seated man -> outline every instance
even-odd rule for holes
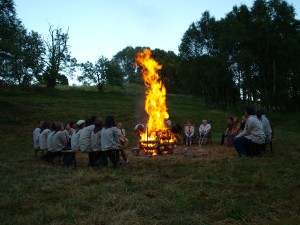
[[[199,128],[199,136],[200,138],[199,141],[200,146],[202,143],[207,144],[208,137],[210,136],[211,126],[211,125],[206,122],[208,121],[204,119],[203,121],[202,119],[202,123]]]

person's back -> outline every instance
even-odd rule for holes
[[[91,134],[94,128],[95,128],[95,124],[94,126],[93,124],[83,128],[80,134],[79,141],[80,151],[90,151],[92,150],[91,143]]]
[[[101,143],[102,151],[107,151],[113,149],[121,149],[122,147],[120,143],[118,135],[118,131],[117,127],[111,127],[109,128],[103,128],[101,131]]]
[[[52,142],[52,137],[55,132],[56,131],[51,131],[51,134],[50,132],[47,138],[47,150],[49,151],[53,151]]]
[[[41,128],[43,124],[43,121],[39,121],[38,126],[34,129],[33,134],[33,144],[35,149],[39,149],[40,147],[39,141],[39,137],[41,132]]]
[[[269,121],[265,115],[262,115],[261,120],[263,128],[266,138],[265,137],[266,141],[270,141],[272,138],[272,129],[271,125]]]
[[[47,128],[43,130],[40,135],[39,138],[40,149],[42,150],[46,150],[47,148],[47,139],[50,133],[51,133],[50,129]]]
[[[79,131],[75,131],[72,136],[71,139],[71,150],[74,151],[79,151],[80,149],[79,141],[80,135],[82,130],[77,130]]]
[[[91,134],[91,147],[93,151],[100,151],[101,149],[101,132],[102,128],[100,129],[94,129]]]
[[[57,131],[53,134],[51,143],[53,150],[51,151],[56,152],[58,152],[63,150],[63,149],[66,145],[67,144],[67,140],[65,135],[63,131]]]
[[[79,151],[80,149],[79,140],[83,127],[84,129],[85,124],[85,120],[78,120],[76,124],[77,125],[77,129],[75,130],[74,131],[71,138],[71,150],[74,151]]]

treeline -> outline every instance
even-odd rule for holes
[[[199,21],[191,24],[183,35],[179,48],[179,54],[159,49],[152,49],[153,56],[163,67],[159,73],[169,93],[181,93],[202,96],[206,104],[221,108],[233,106],[242,102],[258,104],[267,109],[287,111],[300,108],[300,21],[295,18],[295,11],[293,6],[282,0],[256,0],[249,9],[246,5],[236,6],[223,18],[217,20],[207,12],[203,13]],[[68,78],[76,79],[84,85],[96,85],[101,93],[105,84],[122,86],[126,83],[142,83],[142,78],[134,63],[137,52],[144,50],[145,46],[132,47],[128,46],[121,50],[110,60],[102,55],[96,62],[79,62],[71,56],[68,41],[68,30],[64,31],[60,28],[49,27],[49,35],[45,40],[35,31],[28,32],[17,17],[13,0],[0,0],[0,84],[7,84],[28,86],[34,84],[42,84],[52,89],[58,84],[68,84]]]

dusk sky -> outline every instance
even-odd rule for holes
[[[177,54],[180,43],[184,33],[192,22],[199,21],[203,12],[207,10],[217,19],[225,17],[226,13],[230,12],[234,5],[240,6],[243,3],[250,7],[254,4],[252,0],[153,0],[111,0],[107,1],[101,0],[26,0],[15,0],[17,14],[25,26],[29,31],[33,30],[39,33],[46,39],[48,35],[49,26],[60,27],[65,33],[69,28],[69,42],[72,57],[77,58],[78,62],[84,62],[88,60],[94,62],[102,55],[110,59],[114,55],[127,46],[146,46],[152,49],[158,48],[168,51],[173,51]],[[295,17],[299,19],[300,0],[289,0],[288,2],[294,6],[297,15]]]

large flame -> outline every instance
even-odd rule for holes
[[[149,49],[145,49],[144,51],[137,54],[136,60],[136,64],[142,67],[141,71],[142,71],[144,83],[146,88],[145,110],[148,114],[149,118],[147,122],[147,132],[141,134],[141,141],[157,140],[162,136],[169,136],[168,141],[173,141],[174,137],[171,133],[167,128],[164,121],[170,117],[167,111],[166,100],[166,89],[164,85],[161,81],[159,76],[157,72],[162,68],[151,56],[151,52]],[[160,142],[165,140],[160,138]]]

